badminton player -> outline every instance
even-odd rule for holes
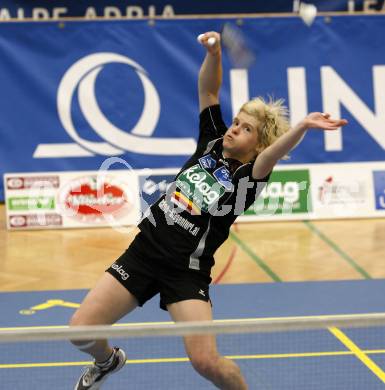
[[[308,115],[293,128],[289,127],[286,110],[281,101],[265,101],[260,97],[245,103],[228,128],[223,122],[219,102],[219,93],[222,77],[220,34],[208,31],[201,38],[201,42],[207,52],[199,73],[199,95],[200,117],[198,144],[195,152],[182,168],[166,194],[153,204],[139,225],[140,231],[124,254],[115,261],[85,298],[82,304],[71,319],[70,326],[112,324],[156,295],[160,294],[160,307],[168,311],[174,322],[212,320],[212,308],[209,293],[210,271],[214,263],[214,253],[228,237],[230,227],[237,217],[253,203],[267,181],[274,165],[298,144],[309,128],[334,130],[346,124],[346,120],[333,120],[326,114],[315,112]],[[198,335],[184,337],[186,352],[195,370],[219,389],[234,390],[247,390],[247,384],[238,366],[232,361],[221,356],[217,349],[215,335]],[[84,370],[74,389],[98,389],[107,376],[123,367],[126,360],[125,352],[117,347],[111,347],[106,340],[85,340],[72,342],[82,351],[94,357],[94,364]]]

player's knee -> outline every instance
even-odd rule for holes
[[[86,317],[82,316],[82,314],[77,310],[70,319],[69,324],[70,327],[79,326],[85,326],[90,325],[88,322]],[[86,350],[90,348],[95,344],[95,340],[76,340],[70,339],[69,341],[80,350]]]
[[[198,373],[207,378],[211,378],[217,375],[218,367],[218,356],[214,355],[210,355],[202,353],[198,353],[200,354],[195,354],[190,357],[191,364]]]
[[[69,322],[69,326],[83,326],[87,325],[86,320],[81,314],[78,309],[72,316]]]
[[[84,324],[81,317],[78,312],[77,310],[72,316],[69,322],[69,326],[71,327],[76,326],[80,326],[84,325]],[[83,342],[76,340],[74,340],[70,339],[69,341],[77,347]]]

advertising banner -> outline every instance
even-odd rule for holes
[[[366,162],[362,163],[315,164],[278,166],[273,172],[267,185],[257,200],[237,221],[243,222],[255,221],[331,219],[385,217],[385,162]]]
[[[44,22],[0,23],[0,107],[0,173],[37,172],[94,171],[112,157],[111,169],[180,168],[195,150],[198,133],[198,107],[197,77],[205,52],[195,37],[205,31],[221,29],[225,23],[236,24],[234,19],[201,19],[197,20],[124,21]],[[295,124],[311,111],[329,112],[333,117],[344,117],[350,121],[344,129],[331,132],[310,131],[283,165],[385,161],[385,58],[382,50],[385,33],[385,16],[354,16],[350,17],[317,18],[310,29],[297,17],[263,19],[245,18],[239,28],[256,60],[249,68],[236,68],[226,51],[223,57],[223,82],[220,99],[225,122],[229,124],[243,102],[255,96],[283,98],[290,109],[290,121]],[[0,200],[4,200],[3,188],[0,186]]]
[[[383,166],[382,170],[377,170],[373,171],[374,188],[375,204],[376,211],[380,211],[384,213],[385,216],[385,170]]]
[[[312,204],[310,194],[310,177],[308,169],[299,170],[294,168],[293,170],[275,170],[271,175],[269,182],[262,191],[260,196],[256,201],[253,206],[246,211],[244,215],[267,215],[267,216],[280,214],[283,215],[300,214],[305,218],[308,213],[312,211]]]
[[[183,175],[176,177],[179,169],[144,169],[140,170],[117,170],[107,171],[25,174],[5,175],[7,225],[8,229],[28,229],[90,227],[110,226],[117,229],[121,227],[135,226],[153,203],[157,201],[174,181],[183,185]],[[385,217],[385,162],[369,163],[289,165],[277,167],[272,173],[269,181],[253,205],[238,218],[238,222],[356,218]],[[191,187],[192,195],[200,193],[198,189]],[[210,212],[204,204],[201,211]]]
[[[105,174],[96,171],[92,172],[43,173],[38,175],[30,174],[5,175],[4,182],[6,190],[6,199],[7,225],[8,229],[61,228],[97,227],[106,226],[117,227],[137,224],[140,216],[140,206],[138,200],[139,190],[135,173],[124,171],[112,171]]]
[[[272,1],[258,0],[239,0],[235,1],[227,0],[182,0],[141,0],[136,2],[120,0],[116,1],[106,0],[87,0],[83,1],[75,0],[56,1],[51,3],[43,0],[17,0],[2,0],[0,7],[0,19],[21,18],[45,19],[71,17],[78,17],[93,18],[97,17],[114,18],[163,17],[168,18],[178,15],[201,14],[221,14],[282,13],[292,12],[298,9],[301,0],[276,0]],[[308,0],[304,3],[314,4],[320,12],[331,11],[381,11],[384,7],[384,0]]]
[[[327,164],[323,166],[316,166],[312,168],[312,196],[314,207],[314,213],[320,217],[324,216],[329,217],[334,215],[335,218],[354,217],[363,217],[373,215],[374,210],[373,203],[374,199],[373,192],[373,183],[372,174],[365,165],[353,164],[348,166],[342,165],[334,165],[328,166]]]

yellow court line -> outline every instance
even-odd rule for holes
[[[84,361],[82,362],[57,362],[35,363],[27,363],[5,364],[0,364],[0,369],[22,368],[33,368],[52,367],[60,367],[75,366],[79,366],[90,365],[94,363],[90,361]]]
[[[235,355],[227,356],[227,358],[237,360],[248,359],[252,360],[257,359],[273,359],[292,358],[313,357],[336,356],[352,355],[352,352],[348,351],[330,351],[326,352],[305,352],[295,353],[273,354],[269,354],[247,355]],[[384,352],[385,354],[385,349]]]
[[[354,351],[337,351],[315,352],[294,353],[280,354],[268,354],[246,355],[236,355],[226,356],[228,359],[239,360],[273,359],[296,358],[318,357],[341,356],[355,355]],[[37,363],[26,363],[4,364],[0,364],[0,369],[23,368],[59,367],[78,366],[91,365],[92,361],[82,361],[78,362],[59,362]],[[170,358],[159,358],[137,359],[128,359],[125,364],[173,363],[186,362],[190,360],[186,357],[172,357]],[[365,354],[385,354],[385,349],[383,350],[373,350],[361,351]]]
[[[367,353],[362,350],[344,333],[339,329],[335,327],[332,327],[328,330],[344,345],[368,368],[385,384],[385,372],[371,359],[367,355]]]
[[[67,325],[58,325],[52,326],[46,325],[48,326],[32,326],[22,327],[24,326],[18,327],[8,327],[0,328],[0,331],[4,331],[25,330],[34,330],[55,329],[66,329],[70,327]],[[148,322],[126,323],[118,323],[111,325],[114,327],[125,327],[136,326],[157,325],[167,325],[174,324],[174,322],[172,321],[165,321],[163,322]]]
[[[225,319],[221,319],[213,320],[214,323],[224,323],[239,322],[256,321],[254,320],[262,321],[289,320],[319,319],[321,320],[330,317],[330,315],[317,315],[315,316],[297,316],[275,317],[265,317],[243,318]],[[68,328],[68,325],[49,325],[45,326],[34,326],[6,327],[0,328],[0,331],[27,330],[38,329],[63,329]],[[174,324],[174,321],[160,321],[158,322],[143,322],[121,323],[116,323],[111,326],[122,327],[138,326],[167,325]],[[368,314],[373,315],[380,314],[384,313],[363,313],[361,314],[354,314],[332,315],[336,318],[341,319],[348,317],[352,317],[357,318],[366,317]]]
[[[55,329],[64,329],[69,327],[66,325],[58,325],[56,326],[39,326],[13,327],[8,327],[0,328],[0,331],[6,331],[25,330],[33,330],[38,329],[36,330]]]

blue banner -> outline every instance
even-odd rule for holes
[[[205,51],[195,38],[202,32],[221,29],[225,20],[209,20],[157,21],[154,26],[145,21],[52,22],[0,23],[0,111],[0,172],[29,172],[95,170],[109,157],[120,157],[110,168],[123,169],[126,164],[136,168],[180,167],[194,150],[198,130],[197,76]],[[224,71],[221,100],[225,120],[228,124],[244,99],[259,95],[284,98],[289,106],[293,124],[311,111],[324,111],[349,119],[349,125],[341,131],[331,132],[311,131],[293,152],[288,163],[349,162],[385,160],[385,55],[383,50],[384,16],[357,16],[349,17],[317,18],[310,29],[298,18],[244,19],[242,27],[247,44],[257,59],[249,69],[234,69],[225,52],[223,61]]]
[[[2,0],[0,7],[0,20],[13,18],[22,19],[28,18],[39,19],[46,19],[68,17],[80,17],[93,18],[97,17],[116,18],[161,17],[171,18],[175,15],[202,14],[233,14],[290,12],[297,11],[301,0],[276,0],[272,1],[258,0],[209,0],[142,0],[134,2],[128,2],[124,0],[113,1],[109,0],[66,0],[51,2],[44,0],[20,0],[16,2],[12,0]],[[364,11],[380,11],[384,9],[384,0],[306,0],[305,3],[315,4],[320,12],[341,11],[345,12]]]

